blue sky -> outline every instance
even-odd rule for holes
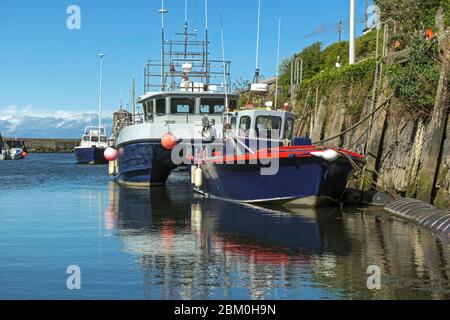
[[[159,59],[160,52],[160,18],[157,11],[161,6],[161,0],[69,0],[0,0],[0,130],[4,135],[77,137],[85,124],[94,123],[98,106],[99,52],[104,51],[106,55],[104,62],[104,92],[105,118],[118,108],[121,88],[125,101],[131,84],[132,74],[136,76],[136,94],[143,92],[143,66],[149,58]],[[291,0],[262,0],[260,67],[266,78],[276,73],[276,52],[278,17],[282,17],[281,59],[287,58],[312,42],[321,41],[327,45],[337,41],[337,21],[344,20],[344,39],[348,38],[349,0],[319,0],[313,1]],[[221,58],[220,23],[220,14],[223,14],[226,59],[232,61],[232,78],[252,78],[255,60],[256,24],[257,0],[209,0],[209,23],[212,58]],[[184,20],[184,0],[165,0],[166,6],[169,11],[166,24],[168,37],[173,38],[175,32],[182,32]],[[204,25],[204,0],[189,0],[189,19],[191,29],[197,28],[202,32]],[[66,28],[67,7],[73,4],[81,7],[81,30],[70,30]],[[358,34],[363,30],[364,0],[356,0],[358,22],[357,27]],[[38,121],[46,118],[45,125],[52,126],[48,119],[54,119],[54,125],[60,125],[60,130],[45,130]],[[34,121],[32,126],[30,116]]]

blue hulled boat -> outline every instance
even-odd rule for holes
[[[163,146],[161,141],[168,133],[179,142],[190,143],[194,141],[210,141],[221,138],[223,113],[228,109],[237,107],[238,96],[230,93],[230,61],[210,60],[208,49],[209,41],[189,40],[188,26],[186,21],[183,40],[165,41],[163,35],[161,60],[149,60],[145,68],[145,93],[137,98],[138,108],[134,108],[134,97],[132,111],[121,124],[118,128],[113,129],[114,147],[119,150],[120,157],[113,162],[110,172],[119,184],[138,187],[147,187],[164,185],[172,170],[180,164],[174,162],[171,156],[172,152]],[[204,117],[214,124],[214,128],[203,129]],[[166,11],[163,7],[160,11],[163,15]]]
[[[225,135],[227,139],[223,144],[220,152],[215,152],[203,157],[197,156],[191,172],[196,191],[204,195],[248,203],[263,203],[270,202],[295,205],[316,206],[331,204],[339,201],[346,187],[349,178],[356,169],[363,166],[365,161],[363,156],[346,150],[315,146],[307,139],[293,139],[293,127],[295,116],[289,112],[266,110],[249,110],[225,115],[231,125],[225,126]]]
[[[74,149],[75,156],[77,163],[84,164],[104,164],[107,162],[104,155],[104,151],[108,148],[108,140],[105,127],[102,124],[103,98],[103,59],[106,55],[100,52],[99,56],[100,60],[100,88],[99,103],[98,126],[90,126],[85,128],[80,145]]]
[[[74,149],[76,161],[81,164],[105,164],[106,160],[104,156],[104,152],[108,145],[108,140],[106,134],[106,130],[104,127],[90,126],[85,129],[80,145]]]

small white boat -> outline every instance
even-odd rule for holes
[[[104,154],[105,149],[108,148],[108,139],[106,133],[106,129],[100,125],[100,127],[94,126],[88,126],[85,130],[81,140],[80,146],[75,148],[75,153],[76,161],[81,164],[101,164],[106,163],[105,159]]]

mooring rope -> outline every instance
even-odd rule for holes
[[[364,118],[357,123],[351,127],[334,136],[331,137],[317,142],[313,142],[314,145],[322,144],[336,139],[342,136],[355,129],[368,120],[376,113],[385,107],[390,101],[394,95],[395,94],[391,94],[382,104]]]

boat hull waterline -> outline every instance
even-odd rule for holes
[[[107,163],[106,158],[105,160],[104,153],[105,149],[103,148],[93,147],[89,147],[85,148],[79,147],[80,148],[75,148],[75,155],[77,163],[82,164],[103,164]]]
[[[121,185],[131,187],[143,187],[164,186],[172,170],[176,168],[171,159],[171,151],[163,148],[160,141],[154,141],[149,141],[130,143],[125,145],[121,145],[120,148],[123,149],[122,154],[118,159],[117,174],[115,178],[116,182]]]
[[[274,175],[262,175],[260,171],[268,166],[260,163],[254,164],[249,163],[243,164],[224,164],[207,161],[199,166],[202,172],[202,182],[200,187],[196,186],[194,190],[204,195],[229,200],[247,203],[273,203],[287,205],[311,207],[334,205],[339,202],[346,187],[349,179],[355,170],[354,164],[362,166],[364,162],[362,157],[354,155],[352,160],[344,156],[340,157],[334,161],[329,161],[310,155],[293,154],[289,157],[279,158],[279,171]]]

